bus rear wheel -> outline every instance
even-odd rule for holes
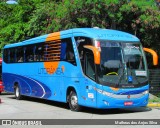
[[[68,101],[69,99],[69,106],[72,112],[73,111],[80,111],[81,109],[81,108],[78,104],[78,98],[76,92],[72,90],[73,91],[70,91],[69,97]]]
[[[14,89],[15,98],[18,100],[21,100],[22,99],[22,95],[20,93],[20,89],[18,85],[16,85]]]

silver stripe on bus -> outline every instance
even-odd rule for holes
[[[43,92],[43,95],[39,98],[43,98],[45,94],[45,90],[42,85],[33,79],[28,77],[25,77],[35,82],[42,88]]]
[[[94,90],[101,94],[105,95],[112,98],[123,99],[128,99],[135,98],[139,98],[149,93],[149,91],[147,90],[141,93],[137,94],[131,94],[123,95],[119,95],[112,93],[104,91],[100,89],[98,89],[94,87]]]

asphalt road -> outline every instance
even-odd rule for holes
[[[0,119],[52,119],[85,119],[87,120],[78,120],[81,121],[90,121],[88,119],[112,119],[116,121],[117,119],[121,119],[125,122],[125,119],[140,119],[138,120],[145,119],[151,119],[149,120],[155,119],[159,119],[159,123],[160,121],[160,109],[158,108],[150,108],[148,107],[144,108],[124,109],[116,109],[100,110],[88,108],[82,108],[84,109],[80,112],[76,112],[70,111],[70,110],[67,105],[67,104],[50,101],[39,99],[26,97],[24,100],[15,100],[14,95],[3,93],[0,96],[2,103],[0,103]],[[55,128],[61,128],[59,127],[66,128],[72,128],[76,127],[81,128],[79,127],[88,128],[94,128],[92,127],[98,128],[96,127],[105,128],[111,127],[114,128],[119,128],[123,127],[124,128],[128,128],[132,127],[136,128],[142,127],[147,128],[154,127],[152,128],[160,127],[157,125],[52,125],[54,126],[49,125],[41,126],[42,127],[46,127],[46,128],[50,127]],[[22,127],[20,126],[14,126],[0,125],[0,128],[13,128]],[[35,126],[30,126],[28,127],[30,128],[34,127],[35,128]],[[64,120],[60,120],[62,124]],[[24,127],[24,128],[29,126],[22,126]]]

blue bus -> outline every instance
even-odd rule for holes
[[[6,45],[3,50],[3,82],[5,91],[10,92],[15,94],[16,99],[20,100],[25,96],[33,97],[56,101],[68,103],[71,110],[74,111],[79,111],[83,105],[84,106],[101,109],[114,108],[126,108],[146,106],[148,103],[149,93],[148,72],[145,54],[139,39],[131,34],[115,30],[95,28],[74,28],[76,29],[71,29],[44,35],[35,38],[12,44]]]

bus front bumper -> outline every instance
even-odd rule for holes
[[[101,95],[99,94],[97,101],[98,101],[97,104],[97,108],[103,108],[101,109],[110,108],[127,108],[138,107],[142,107],[147,106],[149,97],[149,94],[144,94],[138,97],[135,96],[135,97],[131,95],[126,96],[122,96],[118,97],[118,96],[114,98],[114,97],[107,96]]]

